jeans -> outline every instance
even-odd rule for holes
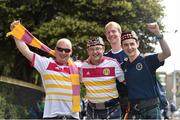
[[[87,108],[87,119],[119,119],[117,120],[121,119],[121,108],[119,104],[120,103],[118,103],[114,105],[105,109],[99,110],[92,108],[88,103]]]

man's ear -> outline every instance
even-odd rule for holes
[[[136,41],[138,48],[140,43],[139,41],[138,41]]]
[[[105,52],[105,46],[103,46],[103,52]]]
[[[89,57],[89,55],[88,48],[86,48],[86,51]]]
[[[72,54],[72,49],[70,54],[71,56]]]

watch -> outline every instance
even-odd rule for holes
[[[162,40],[164,36],[163,35],[161,32],[160,34],[156,35],[157,40]]]

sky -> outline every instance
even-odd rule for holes
[[[162,4],[165,6],[165,17],[163,19],[163,23],[165,26],[165,33],[163,33],[165,39],[169,46],[171,50],[171,56],[165,60],[165,62],[164,66],[160,67],[157,71],[169,73],[173,72],[175,70],[180,70],[180,12],[180,0],[163,0]],[[155,52],[160,52],[161,50],[158,43],[158,45],[155,46]]]

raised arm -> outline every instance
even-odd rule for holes
[[[163,61],[170,56],[171,56],[171,52],[169,47],[167,43],[164,39],[163,35],[160,31],[159,26],[157,23],[149,23],[151,24],[147,24],[147,26],[148,30],[155,34],[156,35],[161,47],[162,51],[161,53],[158,53],[158,58],[160,62]]]
[[[24,56],[30,61],[32,62],[34,52],[33,54],[32,50],[31,52],[28,46],[22,41],[18,40],[15,38],[14,38],[16,45],[19,50],[23,55]],[[13,21],[15,22],[11,23],[10,27],[11,31],[13,29],[15,25],[19,23],[19,21]]]

